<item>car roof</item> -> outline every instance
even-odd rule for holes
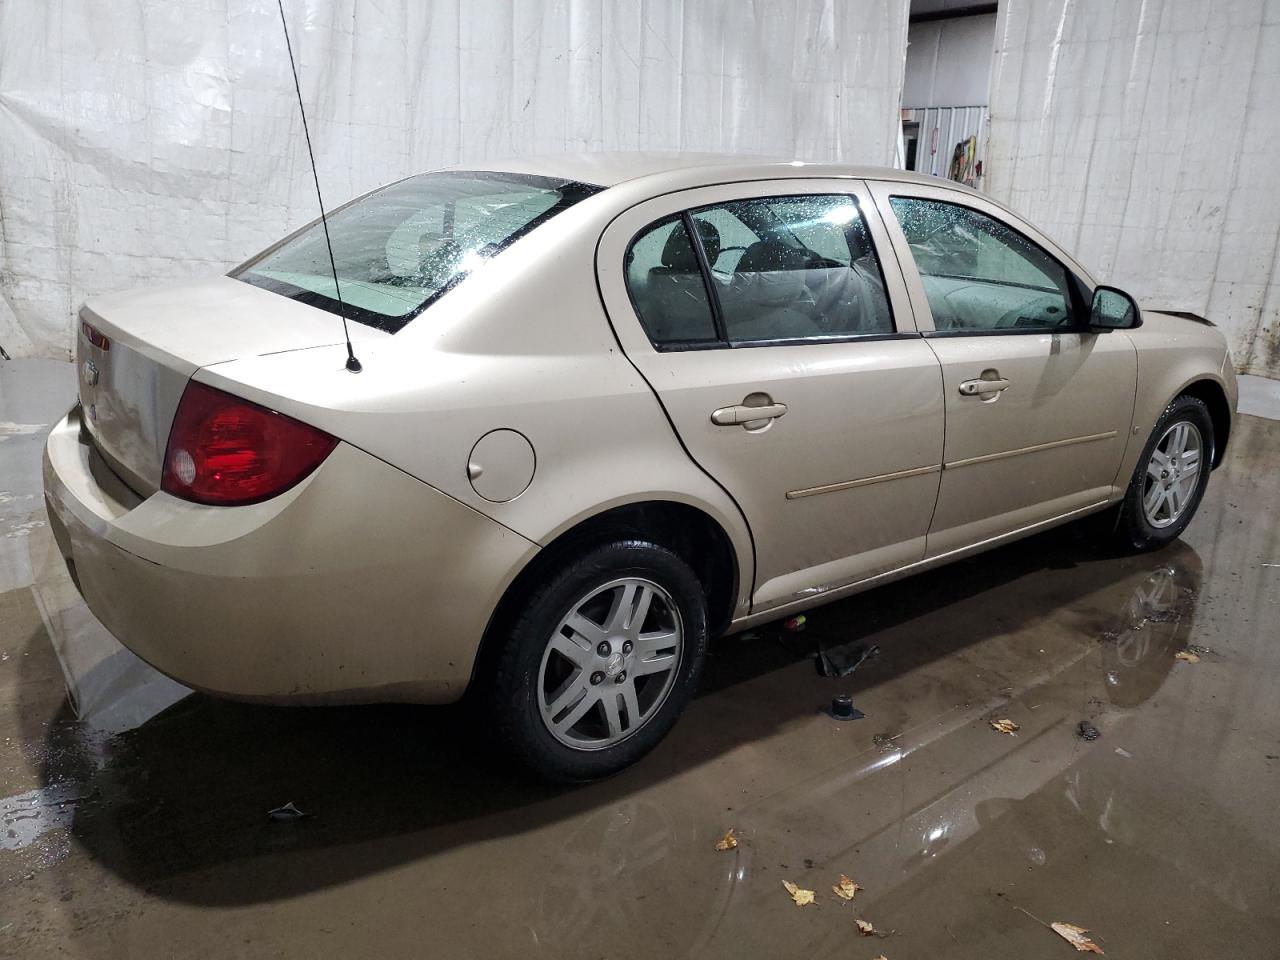
[[[617,201],[625,205],[667,193],[720,184],[765,180],[802,179],[851,179],[907,183],[979,198],[1004,212],[1022,227],[1035,227],[1009,206],[967,185],[945,178],[893,168],[826,161],[807,161],[778,156],[675,151],[622,151],[614,152],[575,152],[452,165],[444,170],[519,174],[574,181],[605,188],[624,186]],[[1036,233],[1090,285],[1097,285],[1091,274],[1062,247],[1036,229]],[[606,190],[602,196],[615,194],[614,190]]]
[[[454,165],[447,169],[515,173],[566,179],[604,187],[649,177],[660,179],[673,176],[685,188],[731,180],[844,177],[911,182],[969,192],[969,188],[945,179],[893,168],[800,160],[778,156],[672,151],[629,151],[625,152],[590,152],[551,154],[504,160]]]

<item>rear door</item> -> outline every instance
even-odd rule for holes
[[[602,237],[597,263],[604,301],[623,348],[654,389],[690,455],[733,496],[748,520],[756,548],[755,611],[765,610],[921,560],[938,486],[943,436],[941,382],[938,361],[917,332],[897,264],[880,262],[887,243],[884,228],[862,182],[799,180],[725,185],[675,193],[641,204],[615,220]]]
[[[907,183],[874,183],[872,187],[912,292],[923,335],[942,365],[946,415],[944,466],[936,512],[929,532],[928,557],[934,557],[1098,505],[1112,497],[1131,422],[1136,383],[1136,352],[1129,338],[1117,332],[1091,333],[1085,324],[1090,285],[1066,265],[1066,258],[1041,234],[974,194]]]

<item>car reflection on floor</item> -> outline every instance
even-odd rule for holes
[[[1081,717],[1076,695],[1065,703],[1060,690],[1087,687],[1089,716],[1102,727],[1158,690],[1194,620],[1200,561],[1192,549],[1179,545],[1156,561],[1093,558],[1070,532],[1030,541],[924,580],[936,599],[922,612],[916,590],[896,585],[817,611],[806,634],[787,634],[774,627],[739,641],[721,640],[694,715],[737,712],[749,687],[760,691],[749,725],[691,723],[691,732],[634,774],[570,792],[514,779],[474,736],[457,734],[466,708],[271,709],[224,703],[193,695],[150,670],[80,619],[65,594],[46,605],[61,610],[55,645],[68,680],[69,701],[51,736],[51,764],[64,762],[70,746],[131,727],[96,757],[84,786],[101,800],[76,818],[75,836],[142,886],[246,857],[262,860],[302,848],[325,852],[330,870],[292,879],[304,889],[371,866],[342,863],[341,847],[379,837],[406,836],[393,861],[406,862],[482,829],[481,821],[541,804],[574,816],[541,863],[539,943],[554,941],[566,903],[598,906],[610,918],[656,886],[669,858],[708,832],[662,797],[662,778],[691,772],[695,761],[720,755],[749,768],[757,746],[813,712],[833,689],[850,687],[860,702],[873,690],[889,688],[895,708],[871,711],[853,739],[799,767],[782,787],[725,814],[748,835],[781,831],[798,816],[824,836],[825,859],[855,846],[880,891],[981,828],[984,802],[1025,797],[1072,765],[1079,751],[1070,731]],[[940,634],[935,627],[953,618],[952,600],[969,607],[977,594],[985,605],[1053,621],[1062,605],[1081,622],[1056,627],[1080,633],[1050,658],[1020,651],[1016,624],[996,618]],[[846,681],[822,680],[806,664],[823,637],[856,635],[877,642],[883,653]],[[315,819],[306,829],[264,849],[256,819],[271,801],[307,795]],[[750,844],[743,844],[717,871],[729,886],[702,885],[705,916],[726,916],[737,910],[733,885],[751,885]],[[966,657],[972,644],[994,645],[1002,675],[964,690],[947,677],[947,657]],[[908,768],[945,756],[946,778],[915,798],[903,794]],[[1023,703],[1027,717],[1018,738],[989,737],[982,719]],[[196,900],[237,901],[251,892],[212,887],[187,891]],[[880,814],[851,821],[838,811],[852,798]],[[600,881],[633,887],[636,896],[596,897]],[[1045,556],[1060,564],[1065,550],[1074,565],[1064,572],[1042,566]],[[260,798],[262,810],[239,807],[244,790]],[[149,815],[163,809],[183,811],[180,818]],[[870,803],[872,795],[894,797],[891,804]]]

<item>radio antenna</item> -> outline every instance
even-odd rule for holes
[[[311,139],[309,133],[296,65],[292,49],[282,0],[277,0],[303,126],[317,197],[322,225],[338,303],[347,353],[346,369],[354,373],[360,372],[363,367],[355,355],[351,339],[349,335],[345,304],[342,298],[319,180]]]

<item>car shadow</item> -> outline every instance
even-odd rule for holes
[[[1176,637],[1188,635],[1201,582],[1201,560],[1184,542],[1141,557],[1104,555],[1091,545],[1086,528],[1073,525],[810,611],[803,632],[789,632],[778,624],[713,643],[701,692],[671,736],[636,766],[601,783],[578,787],[550,786],[516,769],[487,741],[485,715],[470,705],[279,708],[240,704],[193,694],[134,729],[92,745],[67,703],[46,727],[38,710],[19,708],[30,738],[44,740],[44,783],[75,777],[82,785],[71,831],[82,850],[125,882],[159,897],[211,906],[268,902],[347,882],[451,849],[529,831],[622,802],[814,714],[837,691],[858,697],[997,637],[1044,628],[1067,632],[1082,646],[1101,644],[1106,693],[1121,708],[1137,705],[1159,690],[1173,664],[1169,635],[1153,650],[1139,649],[1142,623],[1176,616]],[[860,642],[877,644],[880,652],[844,679],[825,679],[810,665],[817,647]],[[274,822],[266,812],[290,801],[308,816],[291,823]],[[863,730],[890,732],[895,718],[885,715]]]

